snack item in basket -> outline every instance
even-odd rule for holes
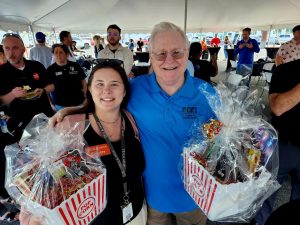
[[[78,149],[66,151],[62,156],[46,168],[42,168],[42,165],[36,162],[24,167],[23,171],[16,176],[14,180],[15,184],[22,193],[24,195],[28,197],[32,200],[50,209],[52,209],[59,205],[68,198],[100,175],[99,171],[90,169],[86,162],[81,155]],[[36,180],[40,180],[40,182],[36,182]]]
[[[215,135],[219,133],[223,125],[223,123],[219,121],[214,119],[210,119],[209,122],[204,124],[203,126],[203,130],[205,134],[208,138],[208,139],[212,140],[213,139]]]
[[[257,168],[258,168],[260,163],[261,157],[261,151],[256,149],[251,149],[253,148],[249,149],[248,148],[247,155],[248,163],[250,172],[253,173],[255,173]]]

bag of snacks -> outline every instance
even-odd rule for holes
[[[249,93],[248,88],[244,86],[234,87],[234,89],[230,89],[225,85],[221,83],[216,88],[218,93],[217,97],[205,94],[215,114],[215,118],[212,118],[204,124],[197,122],[193,125],[189,141],[187,142],[183,151],[183,177],[185,188],[197,204],[211,221],[234,222],[246,222],[250,220],[261,206],[264,200],[276,191],[280,186],[276,180],[278,169],[277,133],[273,127],[259,116],[255,116],[255,111],[257,104],[257,92]]]
[[[77,122],[70,122],[66,121],[55,128],[50,128],[48,125],[49,118],[42,114],[35,116],[25,129],[19,144],[10,145],[5,148],[5,152],[7,161],[6,174],[6,188],[11,196],[20,204],[25,206],[27,211],[44,218],[46,224],[66,225],[67,224],[88,224],[98,215],[103,211],[106,205],[106,170],[100,160],[96,155],[88,155],[85,150],[87,147],[83,139],[83,132],[85,125],[84,120]]]

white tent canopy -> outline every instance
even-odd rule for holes
[[[149,32],[156,23],[163,21],[169,21],[178,25],[183,28],[185,15],[185,0],[74,0],[1,0],[0,5],[0,30],[28,30],[28,26],[32,26],[33,31],[53,30],[55,31],[68,30],[74,33],[102,33],[106,31],[106,27],[110,24],[118,24],[124,32]],[[187,32],[197,32],[236,31],[247,26],[258,29],[262,29],[269,30],[270,28],[291,27],[296,24],[300,24],[300,0],[194,0],[188,0],[187,11]]]

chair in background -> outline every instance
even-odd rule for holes
[[[275,64],[273,63],[267,63],[263,66],[262,73],[261,71],[262,76],[265,80],[265,85],[262,89],[262,91],[260,97],[261,98],[264,92],[265,91],[269,91],[269,88],[273,72],[273,68]]]
[[[231,71],[236,70],[237,66],[237,61],[233,60],[230,60],[231,68],[230,66],[231,70]]]

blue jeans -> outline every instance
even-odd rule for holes
[[[291,178],[291,185],[292,187],[290,201],[293,200],[300,199],[300,148],[298,147],[281,142],[279,142],[279,169],[278,173],[277,180],[281,185],[290,174]],[[273,207],[276,197],[277,192],[276,192],[271,196],[264,202],[262,207],[258,213],[255,218],[256,222],[260,225],[263,225],[272,212],[273,211]]]

